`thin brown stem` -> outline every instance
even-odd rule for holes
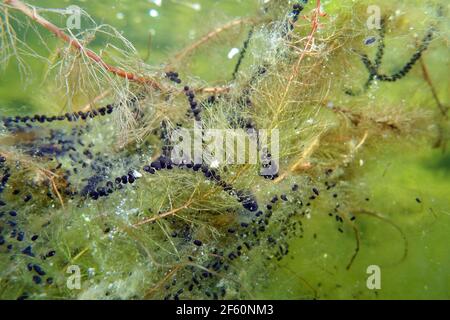
[[[199,88],[193,90],[196,92],[203,93],[218,94],[223,93],[227,93],[232,89],[229,87],[202,87],[204,88]]]
[[[315,138],[311,144],[303,151],[301,155],[295,163],[291,166],[289,170],[280,175],[279,177],[274,180],[274,183],[279,183],[284,180],[287,176],[288,174],[301,170],[308,169],[312,166],[308,160],[310,157],[316,150],[320,144],[320,136]]]
[[[145,294],[145,298],[149,298],[169,279],[174,275],[176,274],[176,272],[180,270],[183,265],[177,265],[160,281],[154,286],[148,290],[149,291]]]
[[[405,234],[401,228],[399,226],[389,219],[384,217],[381,215],[375,212],[370,211],[365,209],[361,209],[357,210],[351,210],[351,212],[355,215],[359,215],[363,214],[372,217],[376,218],[382,221],[387,223],[397,230],[401,236],[404,243],[404,247],[403,254],[401,258],[398,263],[404,262],[408,255],[409,247],[407,238]]]
[[[135,224],[134,223],[134,227],[153,222],[166,217],[169,216],[176,214],[176,213],[189,207],[190,203],[188,202],[182,206],[164,213],[154,217],[147,219],[144,220]]]
[[[348,270],[350,269],[358,254],[360,250],[360,236],[358,228],[353,224],[352,226],[353,232],[354,230],[356,245],[355,250],[346,268]]]
[[[139,226],[159,220],[166,217],[174,215],[180,211],[189,208],[193,201],[194,192],[186,203],[180,207],[171,210],[162,214],[146,219],[137,223],[132,226],[136,227]]]
[[[60,202],[63,209],[65,209],[65,207],[63,199],[58,189],[53,177],[49,178],[50,182],[51,180],[52,187],[58,198]]]
[[[431,79],[431,77],[428,71],[428,69],[423,59],[423,56],[419,59],[421,66],[424,79],[427,83],[430,89],[434,99],[441,113],[444,117],[448,117],[447,116],[448,109],[444,107],[441,103],[434,85]]]
[[[111,90],[109,89],[107,90],[106,90],[99,95],[97,96],[87,104],[81,108],[81,111],[86,112],[92,109],[93,105],[97,104],[96,103],[104,98],[111,93]]]
[[[255,19],[251,18],[241,18],[243,19],[238,19],[225,24],[213,30],[177,54],[175,56],[171,65],[175,64],[179,62],[192,52],[202,45],[220,34],[225,31],[241,25],[251,23],[255,23]],[[169,66],[166,68],[170,68],[170,64]]]
[[[85,55],[91,60],[110,72],[128,80],[142,84],[149,85],[154,88],[160,90],[164,89],[155,80],[137,75],[115,66],[110,65],[104,61],[101,57],[91,50],[86,48],[76,39],[67,34],[58,27],[38,14],[35,9],[28,6],[20,0],[4,0],[4,4],[21,12],[40,25],[52,33],[58,38],[67,43],[73,48],[79,51]]]

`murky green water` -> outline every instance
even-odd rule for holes
[[[361,240],[360,251],[349,271],[346,267],[355,249],[355,240],[351,232],[343,235],[336,231],[336,222],[326,214],[315,216],[308,222],[304,238],[295,240],[292,255],[273,273],[270,284],[259,297],[266,297],[275,291],[278,299],[294,299],[311,296],[311,292],[321,298],[338,299],[356,298],[361,299],[439,299],[448,298],[449,291],[448,284],[449,279],[448,268],[450,261],[447,248],[448,226],[450,222],[448,208],[448,167],[443,156],[438,152],[425,151],[411,155],[410,150],[405,149],[407,156],[399,155],[394,149],[382,156],[372,156],[364,165],[366,173],[357,180],[361,187],[354,196],[360,199],[362,206],[383,214],[401,228],[404,236],[390,224],[370,216],[358,216]],[[382,290],[372,291],[367,289],[366,282],[368,276],[366,272],[368,265],[379,265],[382,271]],[[310,289],[304,281],[316,290]],[[421,203],[416,202],[416,198],[420,199]],[[293,287],[292,282],[299,285]]]

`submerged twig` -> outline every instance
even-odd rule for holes
[[[419,61],[421,65],[422,72],[424,79],[427,83],[430,89],[434,99],[443,117],[447,117],[448,108],[444,107],[441,102],[438,96],[437,92],[433,83],[427,67],[422,56],[421,56],[419,60]]]
[[[139,226],[156,221],[163,218],[174,215],[180,211],[189,208],[193,201],[193,199],[195,192],[193,192],[190,197],[188,201],[183,205],[180,207],[171,210],[148,219],[146,219],[137,223],[132,226],[136,227]]]
[[[58,198],[60,202],[63,209],[65,209],[65,207],[63,199],[58,189],[53,177],[49,178],[50,182],[51,180],[52,187]]]
[[[378,219],[389,224],[397,230],[400,234],[404,242],[404,249],[403,254],[401,258],[398,263],[399,263],[403,262],[406,258],[408,254],[408,241],[406,236],[400,227],[389,219],[384,217],[381,215],[375,212],[370,211],[365,209],[361,209],[357,210],[352,210],[351,212],[356,215],[357,214],[364,214]]]
[[[356,245],[355,250],[346,268],[348,270],[350,269],[358,254],[360,249],[360,236],[358,228],[353,224],[352,227],[353,230],[355,235]]]
[[[243,19],[238,19],[227,23],[223,25],[208,33],[204,36],[186,48],[177,54],[175,56],[172,63],[168,65],[166,69],[170,69],[172,65],[177,63],[192,52],[202,45],[223,32],[238,26],[249,23],[254,23],[259,20],[252,18],[241,18]]]
[[[107,90],[106,90],[99,95],[95,97],[91,101],[81,108],[82,113],[83,112],[87,112],[91,110],[94,104],[101,100],[107,96],[111,93],[111,90],[109,89]]]
[[[313,154],[320,144],[320,137],[316,137],[312,142],[302,153],[297,161],[292,165],[288,171],[282,174],[277,178],[274,181],[274,183],[279,183],[285,179],[289,173],[292,173],[302,169],[309,169],[311,166],[310,162],[308,161],[309,157]]]
[[[149,289],[145,295],[145,298],[148,298],[152,296],[154,292],[158,290],[164,283],[174,275],[176,274],[176,272],[180,270],[183,265],[179,264],[180,265],[176,265],[164,278],[159,281],[156,285]]]

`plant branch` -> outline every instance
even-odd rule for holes
[[[110,65],[103,60],[100,56],[91,50],[86,48],[76,39],[70,36],[55,25],[38,14],[35,9],[28,6],[20,0],[3,0],[4,4],[9,6],[14,9],[18,10],[43,27],[54,34],[58,38],[67,43],[73,48],[86,55],[89,59],[98,64],[107,71],[125,79],[142,84],[149,85],[154,88],[160,90],[164,89],[155,80],[132,73],[118,67]]]
[[[176,208],[162,214],[155,216],[151,218],[146,219],[137,223],[132,226],[135,227],[145,224],[150,223],[163,218],[173,215],[182,210],[189,208],[193,201],[193,197],[195,193],[196,192],[194,192],[186,203],[180,207]]]
[[[439,98],[436,90],[431,79],[431,77],[428,71],[428,69],[423,59],[423,57],[422,56],[419,60],[421,66],[424,79],[427,83],[430,88],[432,94],[440,111],[444,118],[445,116],[446,118],[448,109],[443,106]]]

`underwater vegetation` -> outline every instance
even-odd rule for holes
[[[447,148],[449,134],[449,4],[445,1],[350,1],[301,0],[157,1],[73,2],[40,1],[0,0],[0,299],[450,299],[450,160]],[[199,157],[186,150],[192,147],[202,150]]]

